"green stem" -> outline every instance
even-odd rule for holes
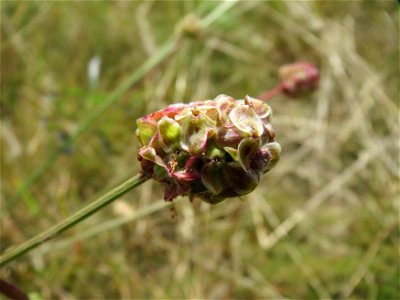
[[[9,251],[0,257],[0,266],[2,266],[37,247],[43,243],[54,238],[59,234],[65,231],[75,225],[81,222],[116,199],[130,190],[145,182],[149,178],[141,174],[139,174],[125,181],[107,193],[101,196],[63,221],[38,235]]]

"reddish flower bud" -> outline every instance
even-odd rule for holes
[[[318,70],[315,65],[305,62],[299,62],[282,66],[279,71],[279,76],[281,81],[280,86],[282,92],[288,96],[294,97],[298,97],[313,91],[318,87],[320,75]]]

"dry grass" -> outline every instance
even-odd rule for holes
[[[292,101],[282,97],[270,101],[274,111],[272,122],[284,151],[279,165],[265,177],[257,190],[243,199],[229,199],[215,207],[181,198],[176,201],[177,219],[171,219],[168,206],[162,202],[160,187],[151,181],[63,236],[2,269],[2,276],[32,295],[33,299],[210,298],[274,299],[278,298],[399,299],[399,100],[398,13],[393,1],[369,2],[240,2],[225,8],[216,2],[2,2],[1,9],[1,250],[21,242],[74,212],[96,194],[138,170],[135,153],[137,144],[133,133],[137,117],[173,102],[212,98],[221,93],[240,98],[247,94],[256,95],[275,84],[276,72],[280,65],[297,60],[309,60],[319,65],[322,76],[320,90],[308,98]],[[81,123],[148,59],[157,56],[166,42],[184,24],[196,30],[177,44],[175,51],[131,87],[70,148],[61,147]],[[96,56],[101,57],[101,70],[98,80],[89,84],[87,77],[88,62]],[[47,160],[48,166],[17,199],[15,194]],[[197,24],[210,25],[202,31]]]

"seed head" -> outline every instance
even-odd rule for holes
[[[226,95],[220,95],[213,100],[194,102],[187,104],[173,104],[164,109],[138,119],[136,133],[141,146],[138,153],[138,159],[141,164],[142,171],[145,175],[158,181],[164,186],[164,199],[171,202],[177,195],[187,195],[191,198],[198,197],[209,203],[218,203],[226,198],[244,195],[254,190],[258,185],[261,175],[272,169],[279,159],[281,147],[275,140],[275,134],[269,121],[272,113],[271,108],[264,102],[247,96],[242,100],[238,100]]]

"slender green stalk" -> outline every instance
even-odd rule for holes
[[[52,227],[15,248],[10,250],[0,257],[0,266],[2,266],[37,247],[46,241],[50,240],[71,227],[81,222],[116,199],[130,190],[145,182],[148,178],[141,174],[139,174],[125,181],[107,193],[101,196],[66,219],[58,224]]]
[[[59,249],[64,249],[74,243],[79,241],[83,241],[110,230],[114,229],[127,223],[149,215],[154,213],[171,205],[173,203],[162,200],[158,200],[160,201],[155,202],[148,206],[142,208],[135,212],[131,214],[126,216],[118,217],[108,220],[96,226],[75,234],[62,240],[49,243],[38,249],[38,253],[45,254],[51,251]],[[173,204],[178,203],[184,199],[184,197],[178,197],[180,198],[174,199]]]

